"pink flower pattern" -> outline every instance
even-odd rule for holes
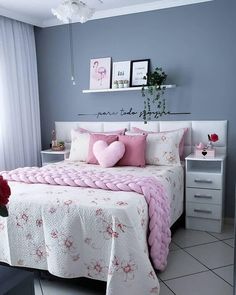
[[[113,224],[113,222],[107,220],[104,215],[100,215],[98,221],[101,225],[101,229],[99,232],[103,234],[104,239],[107,240],[114,238],[119,238],[120,234],[125,233],[127,228],[127,226],[119,221],[118,219],[115,220],[115,224]]]
[[[46,260],[49,255],[49,248],[46,246],[45,246],[44,242],[40,242],[42,243],[36,244],[32,243],[33,247],[33,249],[31,253],[31,254],[34,258],[35,262],[40,263],[38,262],[46,261]]]
[[[4,230],[5,226],[3,222],[1,222],[0,225],[0,232]]]
[[[102,259],[98,260],[92,259],[89,265],[85,264],[87,269],[87,273],[88,277],[98,279],[105,278],[107,275],[108,271],[108,267]]]
[[[127,260],[123,259],[121,260],[118,256],[114,256],[114,257],[112,260],[112,266],[109,273],[110,275],[116,273],[117,273],[120,275],[121,275],[123,281],[126,282],[131,281],[129,280],[134,280],[136,272],[137,272],[138,268],[137,264],[133,258],[131,258]]]
[[[39,209],[37,216],[30,214],[31,206],[30,202],[23,207],[12,209],[12,213],[9,220],[27,243],[30,255],[33,259],[34,263],[33,267],[47,268],[51,261],[54,257],[56,248],[58,257],[64,263],[55,271],[56,275],[67,277],[74,277],[78,276],[78,271],[83,269],[83,275],[94,279],[107,280],[108,276],[113,276],[118,285],[124,283],[127,287],[127,294],[134,294],[128,290],[139,281],[145,281],[145,277],[150,283],[147,287],[145,294],[159,294],[159,288],[155,272],[149,265],[144,274],[143,272],[147,251],[146,245],[139,251],[140,257],[133,253],[129,254],[125,252],[125,256],[115,252],[108,258],[99,255],[103,248],[109,249],[114,242],[117,245],[121,245],[123,241],[123,237],[128,240],[130,234],[133,230],[132,223],[129,223],[127,219],[123,219],[123,215],[114,216],[112,210],[108,215],[104,205],[110,204],[112,208],[119,210],[125,209],[133,204],[122,197],[117,198],[109,192],[105,192],[104,195],[97,197],[96,191],[92,189],[86,189],[88,199],[87,203],[92,209],[92,216],[91,220],[95,220],[96,227],[96,231],[88,232],[86,223],[85,222],[86,234],[78,227],[78,232],[71,233],[61,226],[57,221],[69,218],[73,214],[78,217],[80,206],[83,202],[82,198],[71,197],[69,189],[54,191],[54,185],[52,190],[47,189],[45,193],[48,201],[45,206]],[[147,167],[152,175],[160,179],[167,185],[171,187],[172,195],[172,199],[176,198],[179,192],[183,190],[183,179],[181,174],[172,178],[173,173],[172,168],[168,168],[168,173],[162,174],[161,168],[156,165],[155,169]],[[148,223],[145,204],[144,206],[142,202],[134,208],[137,218],[135,225],[137,225],[145,231]],[[28,266],[30,261],[25,255],[17,257],[15,264],[19,266]],[[1,235],[7,233],[7,228],[4,221],[0,220],[0,231]],[[0,261],[7,261],[7,256],[3,251],[0,255]],[[19,199],[28,198],[29,193],[19,193]],[[44,239],[38,239],[46,228],[47,232]],[[78,244],[78,235],[83,237],[82,244]],[[129,168],[131,173],[137,171],[133,168]],[[47,216],[52,222],[47,225]],[[68,167],[74,167],[74,164],[68,164]],[[122,169],[117,168],[122,174]],[[73,267],[68,270],[68,265]],[[88,166],[84,164],[84,170]],[[146,252],[145,256],[141,253]],[[83,248],[83,252],[79,251]]]
[[[124,260],[121,262],[121,266],[120,270],[122,270],[123,271],[124,281],[133,280],[135,276],[135,273],[137,269],[137,266],[134,260],[130,259],[131,260]]]

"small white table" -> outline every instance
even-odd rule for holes
[[[186,228],[191,229],[215,232],[221,232],[223,222],[225,179],[225,162],[226,154],[218,154],[213,158],[209,159],[205,158],[205,159],[197,157],[193,154],[192,154],[185,158],[186,164]]]
[[[41,151],[41,156],[42,166],[46,166],[45,165],[54,163],[65,160],[66,159],[69,157],[70,150],[68,149],[66,149],[62,151],[54,151],[50,149],[45,150]]]

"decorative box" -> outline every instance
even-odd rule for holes
[[[57,146],[52,146],[51,149],[53,151],[64,151],[65,150],[65,146],[59,145]]]
[[[214,158],[215,156],[215,149],[195,149],[195,156],[201,158],[205,159]]]

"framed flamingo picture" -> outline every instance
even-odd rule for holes
[[[108,58],[103,58],[91,59],[90,62],[90,89],[109,89],[111,84],[111,57],[106,57]]]

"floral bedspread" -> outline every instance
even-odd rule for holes
[[[95,189],[37,184],[29,184],[10,182],[12,193],[9,206],[9,215],[8,219],[0,218],[0,261],[5,262],[11,265],[28,267],[47,270],[54,275],[65,278],[84,277],[100,280],[107,281],[107,295],[134,294],[159,294],[159,283],[154,270],[149,259],[148,249],[146,237],[148,225],[148,214],[147,205],[143,196],[133,192],[108,191]],[[183,168],[178,166],[166,167],[148,166],[144,168],[124,167],[116,167],[108,170],[113,173],[130,174],[141,176],[153,176],[158,178],[166,189],[171,203],[178,204],[177,198],[183,194]],[[102,170],[102,168],[95,165],[90,165],[66,161],[52,165],[71,168],[82,169]],[[173,205],[172,210],[172,222],[175,218],[180,207]]]

